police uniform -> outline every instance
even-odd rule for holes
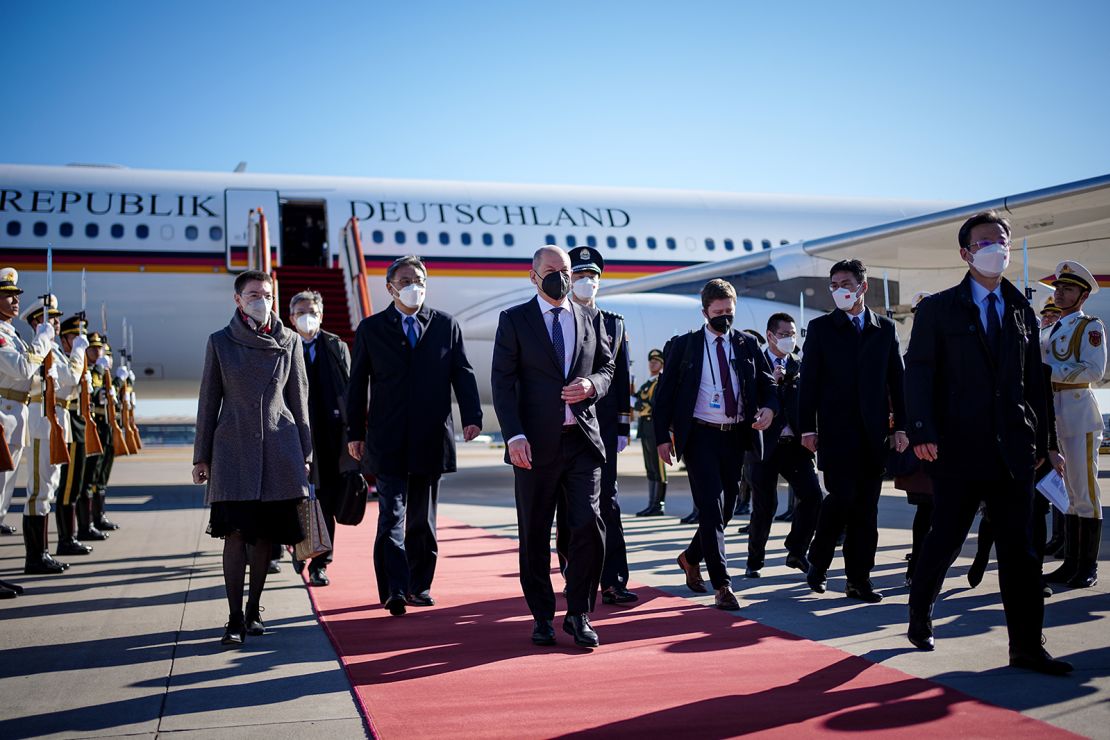
[[[1103,433],[1103,419],[1090,384],[1101,382],[1107,366],[1106,329],[1100,319],[1084,314],[1081,309],[1063,316],[1051,327],[1041,332],[1043,360],[1051,369],[1052,390],[1060,450],[1066,461],[1065,482],[1070,504],[1065,515],[1065,563],[1056,571],[1045,577],[1049,583],[1066,583],[1074,588],[1094,585],[1101,534],[1101,505],[1098,481],[1098,456]],[[1058,264],[1053,285],[1076,285],[1094,295],[1100,286],[1088,270],[1077,262],[1069,260]]]
[[[642,384],[635,394],[636,399],[634,408],[638,415],[638,436],[640,440],[648,482],[649,494],[647,506],[635,516],[664,516],[667,480],[666,467],[658,453],[652,418],[652,410],[655,392],[659,379],[657,374]],[[664,356],[660,349],[652,349],[648,355],[648,362],[655,360],[663,364]]]

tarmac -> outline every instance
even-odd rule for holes
[[[207,515],[200,488],[189,483],[191,447],[147,447],[140,455],[117,460],[109,497],[109,515],[123,527],[88,556],[68,558],[72,569],[59,576],[22,576],[22,537],[0,537],[0,578],[24,584],[28,593],[0,605],[0,737],[113,737],[298,738],[325,735],[332,739],[367,737],[367,731],[335,652],[313,614],[306,588],[285,559],[281,573],[269,577],[263,600],[268,634],[235,650],[218,643],[227,614],[221,575],[220,542],[205,534]],[[1102,579],[1093,589],[1060,590],[1047,602],[1045,631],[1047,649],[1077,666],[1071,677],[1054,678],[1008,668],[1005,628],[994,561],[980,586],[970,589],[965,576],[976,546],[974,532],[946,579],[935,613],[937,651],[927,654],[911,648],[905,637],[908,591],[903,585],[913,508],[887,483],[879,509],[880,537],[873,582],[886,598],[876,606],[845,599],[841,557],[835,558],[826,595],[811,594],[800,574],[782,565],[787,524],[775,522],[767,551],[768,564],[759,579],[744,578],[745,537],[735,531],[748,517],[737,518],[728,529],[730,563],[743,616],[961,691],[1087,737],[1110,738],[1110,646],[1107,545],[1100,563]],[[633,584],[647,584],[709,606],[713,598],[687,592],[674,560],[696,529],[677,520],[690,510],[689,487],[681,470],[672,474],[665,517],[638,519],[630,514],[645,505],[647,488],[636,442],[619,457],[620,487]],[[507,537],[516,537],[511,470],[501,462],[502,449],[473,443],[459,446],[460,472],[443,478],[440,514]],[[23,492],[6,521],[19,527]],[[377,516],[370,508],[362,526],[373,527]],[[504,639],[528,639],[508,632]]]

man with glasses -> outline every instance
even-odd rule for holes
[[[357,329],[348,396],[347,413],[349,453],[377,478],[379,515],[374,552],[374,563],[380,599],[393,616],[404,616],[407,606],[434,606],[431,590],[437,559],[436,517],[440,476],[457,470],[451,402],[452,389],[460,409],[464,441],[473,440],[481,430],[482,414],[474,372],[466,356],[460,327],[454,317],[426,306],[427,270],[418,256],[397,258],[386,271],[386,287],[394,303],[362,321]]]
[[[961,258],[968,264],[968,273],[960,284],[924,299],[917,307],[906,362],[906,394],[910,432],[916,457],[928,463],[934,484],[934,515],[912,578],[907,638],[921,650],[933,650],[932,610],[947,571],[963,545],[980,502],[984,502],[996,536],[1000,590],[1007,623],[1010,665],[1055,675],[1071,672],[1071,664],[1052,658],[1041,644],[1044,604],[1038,559],[1031,539],[1035,469],[1049,455],[1048,398],[1035,313],[1025,296],[1002,276],[1010,261],[1010,224],[996,212],[983,212],[969,218],[957,232]]]

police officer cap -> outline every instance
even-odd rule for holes
[[[1087,268],[1073,260],[1065,260],[1056,267],[1056,277],[1052,284],[1054,286],[1061,284],[1069,284],[1076,285],[1088,291],[1092,295],[1098,292],[1099,286],[1097,281]]]
[[[104,340],[102,336],[99,332],[91,332],[87,337],[90,347],[104,347],[105,345]]]
[[[0,269],[0,293],[13,293],[17,295],[22,294],[24,291],[18,287],[18,273],[14,268],[6,267]]]
[[[42,312],[45,305],[43,298],[39,298],[26,309],[19,317],[28,323],[32,318],[41,320],[42,316]],[[52,294],[48,296],[48,315],[52,318],[63,314],[58,308],[58,301],[56,296]]]
[[[648,361],[656,360],[660,362],[664,362],[664,356],[662,351],[658,349],[651,349],[648,354]]]
[[[1039,313],[1043,316],[1047,313],[1061,313],[1061,309],[1056,306],[1053,297],[1049,295]]]
[[[78,315],[74,315],[62,322],[60,326],[62,335],[82,334],[87,328],[88,323],[86,319]]]
[[[590,270],[600,275],[604,269],[604,259],[598,250],[588,247],[577,247],[570,250],[571,262],[571,272]]]

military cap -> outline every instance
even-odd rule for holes
[[[1052,283],[1054,287],[1060,284],[1069,284],[1076,285],[1088,291],[1092,295],[1098,292],[1099,286],[1097,281],[1087,268],[1073,260],[1066,260],[1058,264],[1055,271],[1056,278]]]
[[[588,247],[577,247],[570,250],[571,262],[571,272],[590,270],[600,275],[604,269],[604,259],[598,250]]]
[[[648,354],[648,361],[656,360],[660,362],[664,362],[664,356],[662,351],[658,349],[651,349]]]
[[[62,322],[60,326],[62,335],[77,334],[83,334],[87,329],[88,323],[86,319],[79,315],[74,315]]]
[[[58,308],[58,300],[56,296],[51,293],[45,303],[42,297],[32,303],[28,308],[21,313],[20,318],[28,323],[32,319],[41,319],[44,307],[48,305],[47,312],[50,317],[62,316],[62,312]]]
[[[9,293],[22,294],[24,291],[18,287],[18,273],[14,268],[6,267],[0,269],[0,292],[5,293]]]
[[[1055,305],[1054,298],[1050,295],[1039,312],[1042,316],[1047,313],[1061,313],[1061,309]]]
[[[102,335],[98,332],[90,332],[87,337],[90,347],[104,347],[105,345]]]

